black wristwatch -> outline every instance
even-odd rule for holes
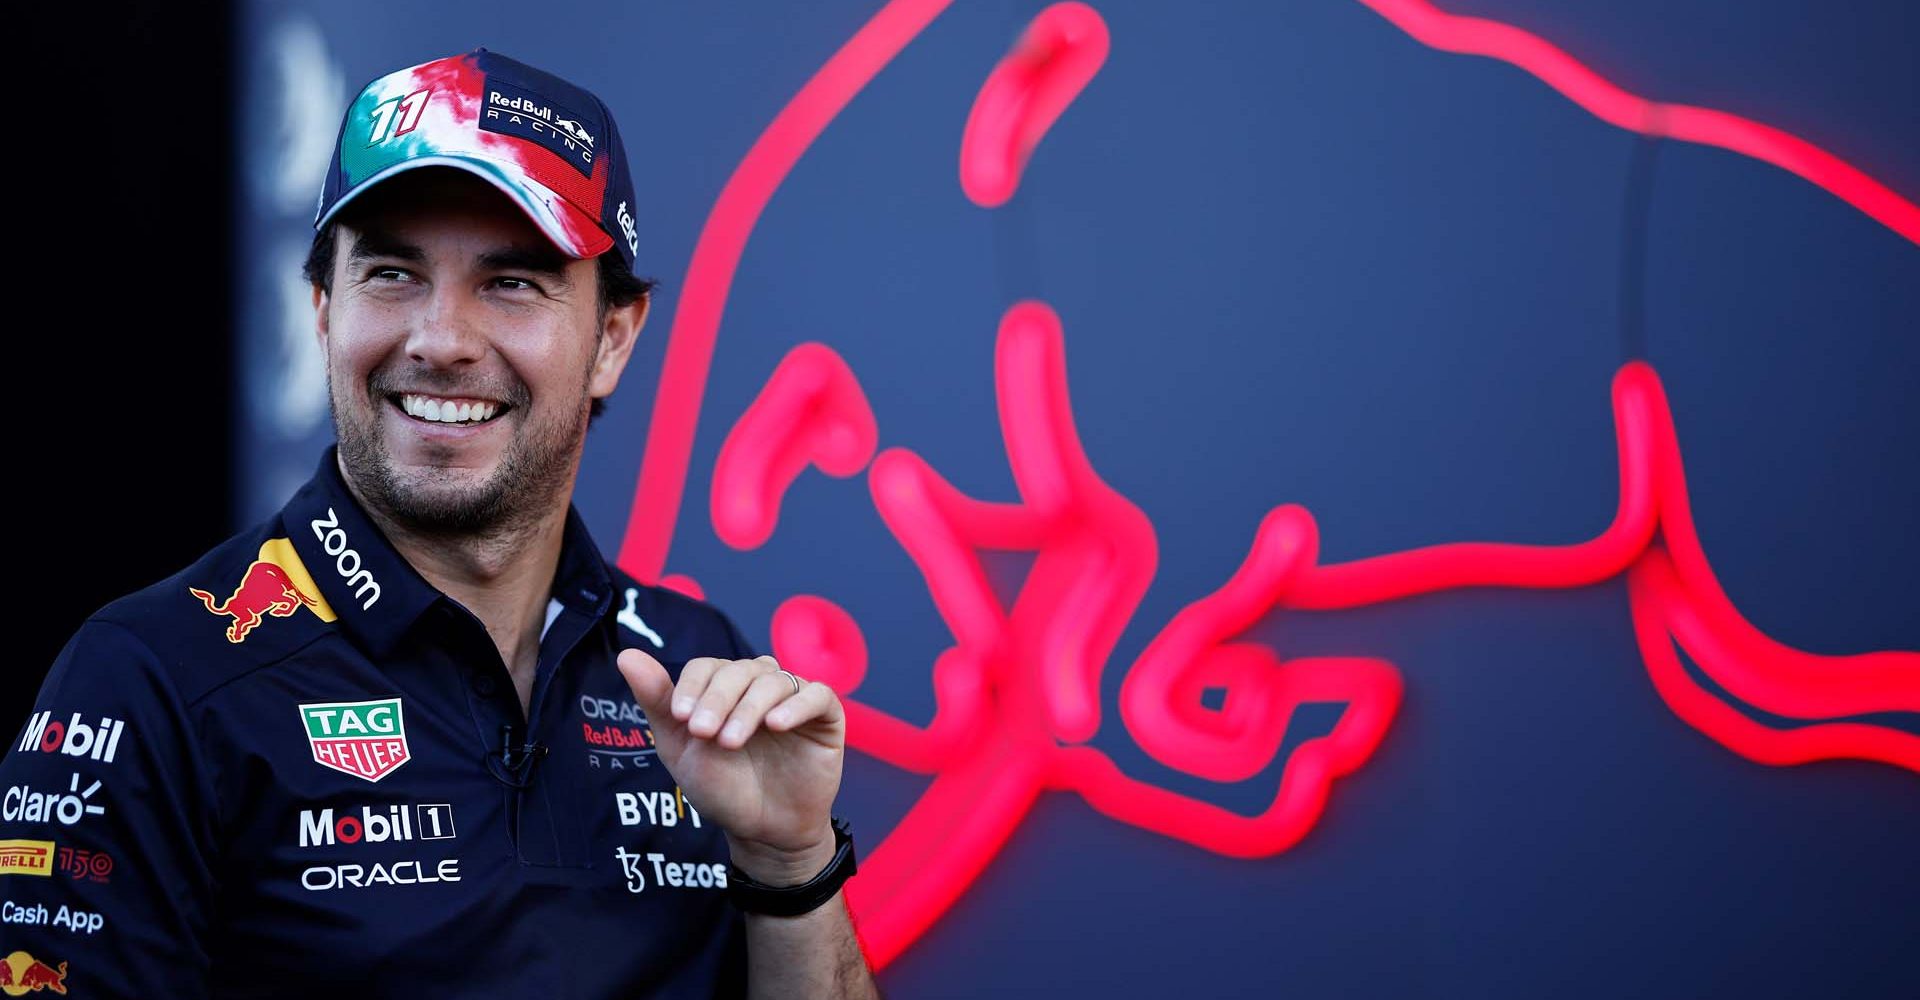
[[[832,860],[824,870],[807,882],[792,887],[773,887],[752,879],[736,868],[727,872],[727,888],[730,899],[736,907],[748,913],[785,917],[797,916],[812,911],[831,899],[857,870],[853,844],[845,820],[837,817],[832,820],[836,850]]]

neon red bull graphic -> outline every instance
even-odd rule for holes
[[[1285,657],[1268,645],[1236,638],[1273,612],[1345,610],[1462,588],[1571,589],[1626,575],[1633,632],[1655,691],[1682,721],[1748,761],[1779,766],[1845,757],[1920,771],[1920,737],[1873,718],[1920,711],[1920,653],[1899,650],[1823,656],[1783,646],[1746,621],[1718,583],[1695,529],[1675,425],[1658,375],[1642,360],[1623,365],[1612,381],[1620,489],[1613,522],[1593,538],[1562,545],[1450,542],[1341,563],[1320,562],[1318,522],[1302,505],[1277,504],[1254,527],[1242,562],[1214,592],[1192,601],[1163,625],[1126,671],[1118,707],[1124,730],[1155,761],[1212,782],[1246,781],[1274,762],[1293,710],[1310,701],[1345,705],[1335,726],[1289,755],[1270,803],[1251,817],[1132,778],[1089,742],[1101,727],[1099,680],[1158,567],[1157,533],[1144,512],[1101,479],[1083,452],[1067,392],[1064,323],[1046,302],[1020,301],[999,320],[994,369],[1000,430],[1019,500],[969,497],[909,448],[878,449],[878,423],[852,369],[826,344],[806,343],[790,351],[725,438],[713,470],[711,521],[721,541],[748,550],[772,538],[785,491],[810,465],[835,478],[864,473],[876,512],[919,570],[953,641],[931,666],[937,712],[923,729],[855,699],[869,659],[860,623],[825,596],[798,593],[779,604],[770,625],[775,653],[787,668],[830,684],[847,699],[849,744],[875,758],[934,780],[847,887],[862,941],[875,968],[899,956],[970,887],[1044,792],[1071,792],[1108,817],[1225,855],[1255,859],[1288,850],[1315,827],[1336,780],[1364,766],[1391,728],[1406,685],[1395,664],[1372,657]],[[735,170],[702,229],[670,336],[620,563],[631,574],[699,595],[697,580],[663,572],[687,475],[699,408],[734,271],[758,216],[799,158],[847,103],[946,7],[945,0],[892,0],[853,36],[776,116]],[[1413,37],[1438,49],[1497,57],[1530,72],[1606,122],[1650,135],[1723,147],[1796,173],[1918,244],[1920,209],[1836,157],[1784,132],[1719,111],[1649,101],[1615,87],[1544,40],[1500,23],[1445,14],[1423,0],[1360,0]],[[1106,59],[1108,31],[1093,7],[1067,2],[1045,9],[983,84],[962,135],[961,190],[984,209],[1006,202],[1030,153]],[[1033,567],[1011,602],[990,588],[981,551],[1032,553]],[[1682,650],[1712,687],[1686,669]]]

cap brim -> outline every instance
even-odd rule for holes
[[[368,190],[400,173],[425,167],[451,167],[483,179],[508,196],[560,251],[574,258],[593,258],[613,248],[614,239],[601,228],[598,221],[549,188],[526,174],[513,163],[480,154],[441,151],[434,155],[412,158],[390,166],[359,183],[315,221],[315,230],[321,229],[345,207]]]

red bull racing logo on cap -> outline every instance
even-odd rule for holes
[[[596,132],[601,130],[596,116],[572,111],[529,91],[490,76],[485,84],[485,108],[479,115],[478,127],[486,131],[513,136],[534,142],[554,153],[585,177],[592,176]]]
[[[357,702],[303,704],[299,706],[315,763],[373,782],[379,781],[411,758],[405,734],[401,698],[391,698]]]
[[[258,558],[248,567],[239,584],[225,601],[217,602],[213,593],[196,588],[189,588],[189,593],[201,601],[209,612],[232,619],[225,632],[229,642],[239,644],[268,616],[283,618],[292,616],[304,607],[326,622],[334,622],[337,617],[286,538],[273,538],[262,544]]]
[[[0,960],[0,992],[8,996],[19,996],[46,990],[62,995],[66,994],[67,963],[63,961],[56,966],[50,966],[24,951],[15,951]]]

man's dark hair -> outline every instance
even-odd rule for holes
[[[597,323],[603,324],[607,314],[613,308],[627,306],[649,295],[658,282],[633,274],[616,252],[610,250],[597,257],[598,286]],[[335,260],[337,221],[330,221],[315,236],[303,266],[303,275],[310,284],[330,293]],[[598,418],[605,410],[605,399],[596,398],[591,403],[590,420]]]

